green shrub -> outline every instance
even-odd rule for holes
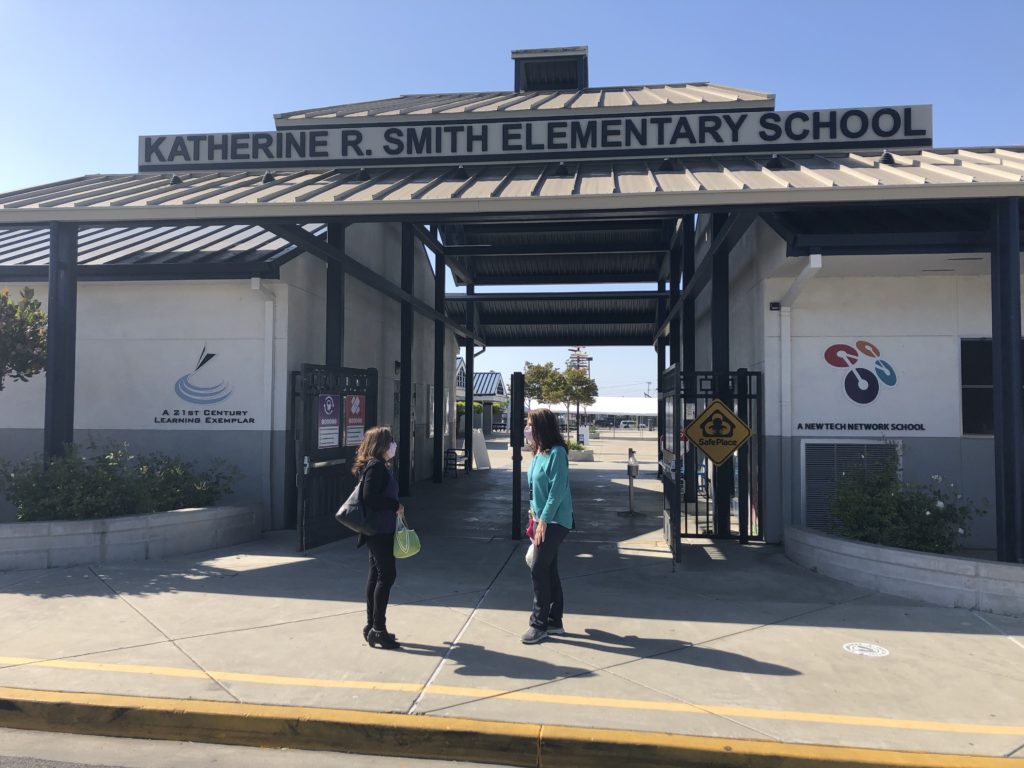
[[[573,451],[585,450],[587,448],[582,444],[573,440],[566,441],[567,449]]]
[[[932,553],[951,553],[962,547],[972,516],[985,513],[957,492],[954,483],[944,484],[942,476],[934,475],[929,485],[922,486],[900,482],[894,461],[881,468],[847,473],[838,482],[831,502],[828,529],[830,533],[866,542]]]
[[[15,506],[21,521],[78,520],[111,517],[210,505],[231,492],[233,483],[239,474],[236,468],[219,461],[204,471],[195,471],[192,464],[181,459],[160,454],[132,456],[126,445],[99,448],[90,445],[88,451],[72,445],[66,455],[52,461],[49,468],[44,468],[41,456],[18,463],[3,465],[2,485],[6,496]]]

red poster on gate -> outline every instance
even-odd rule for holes
[[[344,446],[359,446],[366,429],[366,395],[344,395]]]

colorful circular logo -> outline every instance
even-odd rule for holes
[[[844,389],[847,395],[853,402],[863,405],[871,404],[878,396],[882,385],[889,387],[896,385],[897,375],[891,364],[881,358],[881,352],[877,346],[867,340],[857,340],[854,345],[842,343],[833,345],[827,348],[824,354],[825,360],[834,367],[848,370],[844,380]]]

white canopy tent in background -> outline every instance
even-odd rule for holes
[[[652,417],[656,419],[658,412],[658,400],[654,397],[597,396],[594,404],[587,406],[580,406],[580,412],[592,416]],[[557,414],[566,414],[566,408],[564,403],[558,404],[536,403],[530,407],[545,407]],[[571,406],[570,413],[575,414],[575,406]]]

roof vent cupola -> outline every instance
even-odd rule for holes
[[[588,46],[575,47],[513,50],[511,55],[515,63],[515,88],[516,92],[563,90],[582,90],[589,86],[588,65]]]

